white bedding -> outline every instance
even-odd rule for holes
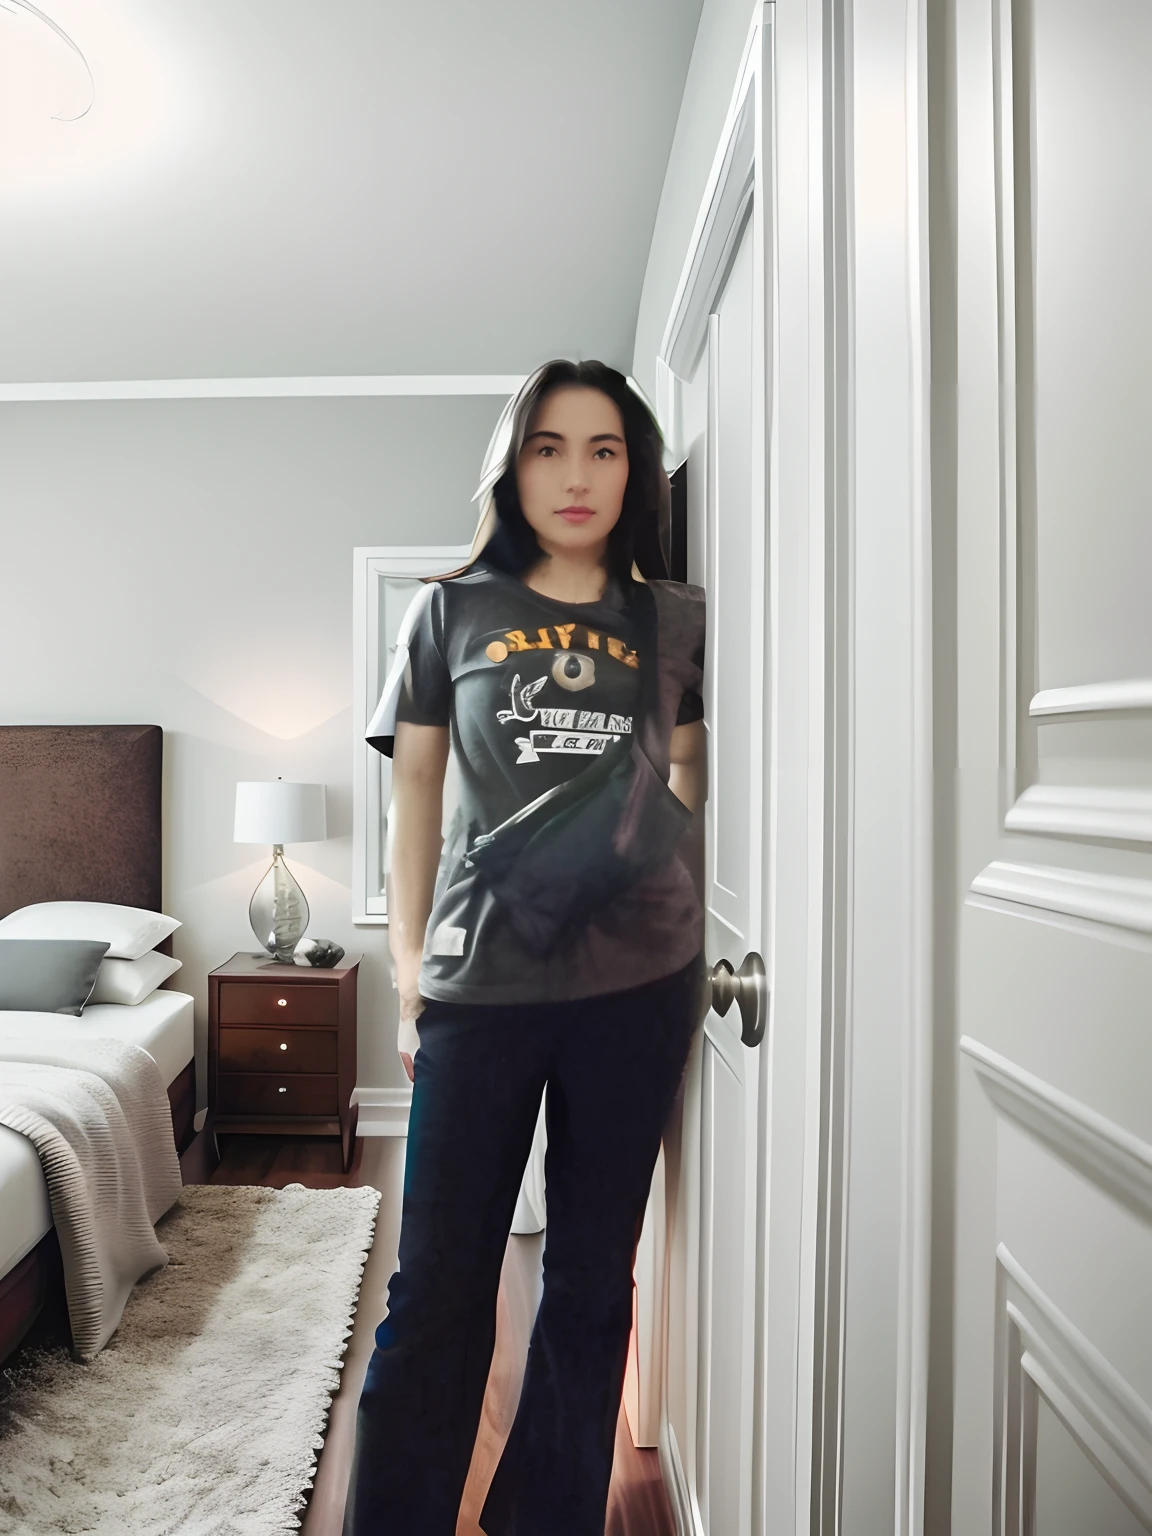
[[[30,1037],[57,1045],[70,1037],[110,1036],[143,1047],[155,1060],[168,1087],[194,1057],[192,996],[162,989],[138,1005],[92,1005],[79,1018],[13,1011],[0,1011],[0,1055],[3,1033],[17,1033],[25,1042]],[[0,1278],[11,1270],[52,1227],[48,1194],[37,1152],[28,1138],[0,1125]]]

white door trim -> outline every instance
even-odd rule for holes
[[[929,1380],[933,1139],[931,1112],[933,1070],[935,865],[933,832],[935,803],[933,668],[931,434],[931,366],[928,81],[928,0],[907,0],[905,44],[908,261],[911,377],[909,388],[911,465],[910,528],[911,563],[909,601],[911,625],[910,736],[912,794],[908,814],[911,933],[908,954],[909,1019],[905,1043],[900,1279],[897,1390],[897,1531],[900,1536],[921,1536],[924,1526],[924,1483]]]

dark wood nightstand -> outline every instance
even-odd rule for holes
[[[350,1102],[357,1071],[357,957],[326,970],[281,964],[260,955],[241,953],[209,974],[209,1107],[217,1132],[299,1135],[340,1135],[345,1172],[351,1166],[358,1110]]]

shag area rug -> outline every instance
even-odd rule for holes
[[[168,1266],[136,1287],[112,1341],[89,1364],[78,1363],[63,1349],[24,1354],[20,1366],[0,1373],[0,1532],[17,1536],[74,1536],[265,1536],[298,1528],[344,1354],[380,1196],[373,1188],[307,1189],[297,1184],[280,1191],[256,1187],[188,1186],[156,1231],[170,1258]]]

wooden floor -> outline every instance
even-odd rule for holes
[[[353,1444],[357,1401],[373,1343],[374,1328],[386,1310],[387,1283],[396,1266],[405,1141],[395,1137],[361,1138],[350,1174],[341,1173],[338,1143],[321,1138],[268,1138],[240,1136],[221,1139],[221,1160],[212,1181],[278,1187],[295,1181],[317,1189],[345,1185],[372,1185],[382,1196],[373,1247],[366,1263],[356,1316],[310,1502],[303,1519],[302,1536],[340,1536]],[[504,1263],[498,1305],[497,1340],[481,1422],[457,1527],[457,1536],[483,1536],[477,1518],[515,1412],[532,1322],[538,1301],[543,1238],[511,1236]],[[660,1476],[657,1451],[634,1447],[622,1409],[618,1424],[605,1536],[673,1536],[674,1524]]]

